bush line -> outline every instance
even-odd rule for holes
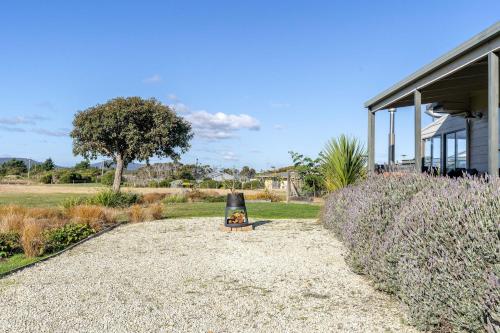
[[[321,219],[326,227],[332,229],[348,248],[347,262],[354,271],[369,276],[380,289],[396,295],[406,306],[410,321],[420,329],[447,332],[476,332],[483,331],[494,332],[500,311],[500,253],[499,248],[500,182],[495,180],[466,178],[462,179],[438,178],[420,174],[408,174],[371,176],[366,180],[333,193],[327,198]]]

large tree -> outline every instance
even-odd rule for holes
[[[73,139],[73,151],[75,155],[81,155],[87,159],[94,159],[100,156],[106,156],[112,158],[116,164],[113,188],[115,192],[119,191],[124,167],[129,163],[135,160],[142,161],[148,161],[151,156],[164,157],[169,157],[176,160],[190,148],[189,142],[192,137],[191,125],[167,106],[155,99],[143,99],[139,97],[132,97],[124,98],[120,97],[111,100],[104,104],[100,104],[78,112],[73,121],[74,128],[70,135]]]

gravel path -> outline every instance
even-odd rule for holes
[[[350,272],[343,260],[343,246],[313,220],[279,220],[259,225],[253,232],[223,233],[217,229],[221,219],[207,218],[192,220],[186,219],[168,220],[122,226],[50,260],[0,280],[0,331],[9,332],[415,332],[403,324],[398,306],[384,294],[377,292],[361,277]]]

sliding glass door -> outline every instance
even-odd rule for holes
[[[466,169],[467,153],[466,132],[465,130],[461,130],[456,132],[448,133],[445,135],[446,145],[446,150],[445,169],[447,173],[456,169]]]

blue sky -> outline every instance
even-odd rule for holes
[[[60,165],[71,165],[82,158],[73,156],[71,139],[67,136],[75,112],[117,96],[155,97],[167,104],[175,106],[178,112],[194,122],[196,135],[190,151],[181,160],[186,163],[198,161],[217,166],[234,166],[251,165],[258,169],[290,164],[289,149],[315,157],[329,138],[345,133],[366,141],[366,114],[362,104],[376,94],[500,19],[500,1],[421,1],[410,3],[403,1],[93,1],[82,1],[1,1],[0,9],[0,156],[29,157],[40,161],[50,156]],[[399,109],[396,118],[396,157],[413,154],[412,109]],[[383,162],[387,157],[388,115],[383,111],[377,115],[376,159]],[[430,121],[424,115],[424,125]]]

